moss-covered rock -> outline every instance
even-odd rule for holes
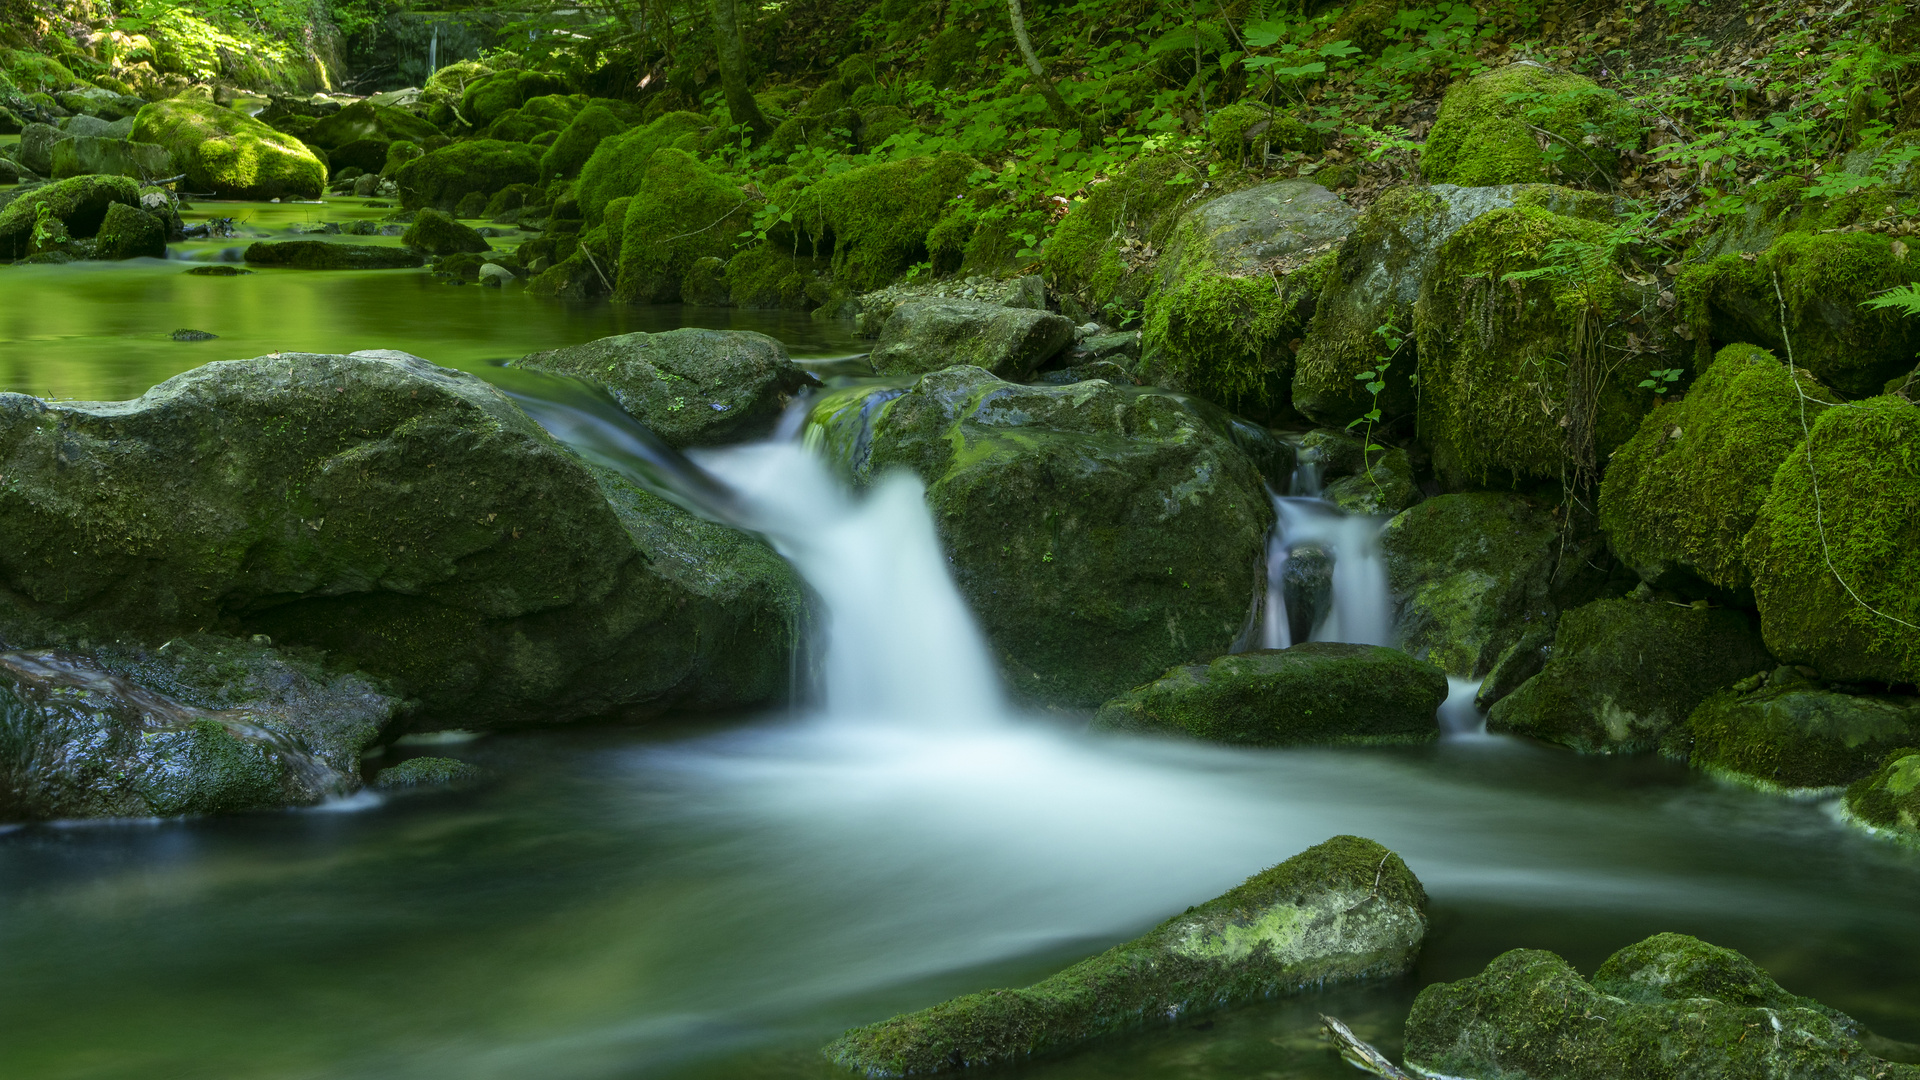
[[[818,306],[824,289],[823,277],[829,268],[825,261],[797,255],[770,243],[761,243],[740,251],[724,264],[724,283],[727,293],[726,302],[736,307],[808,310]]]
[[[171,153],[174,167],[186,175],[191,190],[216,193],[221,197],[254,200],[319,197],[324,187],[327,167],[304,143],[240,113],[206,101],[178,98],[148,104],[136,116],[132,137],[135,142],[160,144]]]
[[[1099,730],[1176,733],[1221,743],[1264,746],[1417,743],[1438,738],[1435,711],[1448,693],[1443,671],[1393,648],[1314,641],[1283,650],[1262,650],[1219,657],[1208,664],[1176,667],[1157,680],[1105,703],[1096,714],[1092,725]]]
[[[84,238],[95,236],[106,219],[109,209],[116,204],[137,207],[139,203],[139,184],[131,178],[119,176],[80,176],[34,188],[15,197],[0,212],[0,258],[18,259],[41,249],[35,238],[36,229],[47,223],[62,226],[67,237]]]
[[[421,146],[410,141],[397,141],[388,146],[386,159],[378,171],[382,179],[394,177],[403,166],[422,157],[426,152]]]
[[[308,270],[375,270],[420,267],[424,261],[422,255],[408,248],[379,245],[340,243],[317,240],[263,241],[249,245],[243,256],[249,264]]]
[[[556,179],[577,177],[602,142],[626,131],[628,126],[610,109],[594,103],[586,107],[570,120],[543,154],[540,163],[540,184],[545,185]]]
[[[831,263],[837,282],[856,292],[871,290],[889,284],[912,265],[929,258],[928,235],[953,208],[954,200],[968,191],[972,175],[982,167],[976,160],[954,152],[932,157],[916,157],[862,166],[829,176],[800,189],[782,189],[774,200],[793,209],[795,230],[805,239],[800,246],[831,253]]]
[[[1408,1067],[1422,1075],[1549,1080],[1714,1080],[1737,1077],[1843,1078],[1865,1076],[1910,1080],[1920,1069],[1878,1060],[1862,1049],[1862,1026],[1842,1013],[1788,992],[1739,953],[1670,932],[1623,949],[1603,964],[1590,984],[1553,952],[1520,949],[1499,956],[1479,975],[1422,989],[1406,1025],[1405,1057]]]
[[[400,791],[423,788],[447,788],[468,785],[485,778],[487,772],[478,766],[451,758],[424,756],[409,759],[397,765],[381,769],[374,780],[374,786],[387,791]]]
[[[959,588],[977,613],[1013,692],[1040,701],[1090,708],[1171,668],[1225,651],[1247,624],[1256,594],[1264,588],[1264,540],[1274,517],[1255,464],[1188,398],[1120,389],[1100,380],[1058,387],[1010,385],[977,368],[960,367],[925,375],[906,389],[855,388],[825,397],[811,414],[830,456],[862,484],[893,467],[909,468],[928,483],[927,501],[949,552]]]
[[[748,441],[769,434],[796,393],[817,381],[792,363],[780,342],[760,333],[686,328],[660,333],[635,333],[605,338],[579,346],[528,355],[511,365],[586,379],[606,387],[627,413],[675,447],[718,445]]]
[[[1660,587],[1681,588],[1700,582],[1722,590],[1746,590],[1753,582],[1744,555],[1745,538],[1768,495],[1775,472],[1804,437],[1803,420],[1814,418],[1836,397],[1807,372],[1790,373],[1783,362],[1754,345],[1734,345],[1722,349],[1680,401],[1649,413],[1634,436],[1610,458],[1599,496],[1599,519],[1616,554],[1645,580]]]
[[[443,134],[436,126],[404,109],[362,100],[316,120],[308,130],[306,141],[332,151],[358,141],[376,141],[390,144],[403,141],[420,144]]]
[[[563,79],[545,72],[508,69],[483,75],[467,84],[462,92],[460,114],[474,127],[485,127],[530,100],[551,95],[564,95],[569,91]]]
[[[407,247],[429,255],[448,255],[460,253],[483,253],[491,250],[491,244],[474,229],[435,209],[421,209],[402,235],[402,241]]]
[[[1844,805],[1847,817],[1868,828],[1916,844],[1920,844],[1920,749],[1902,748],[1888,754],[1874,772],[1850,785],[1845,794]]]
[[[1483,679],[1508,651],[1534,631],[1551,633],[1561,610],[1587,600],[1599,583],[1590,565],[1596,543],[1563,543],[1563,528],[1547,506],[1523,496],[1488,491],[1435,496],[1393,518],[1381,533],[1382,556],[1398,616],[1396,631],[1403,648],[1459,677]]]
[[[724,258],[732,252],[735,235],[751,223],[751,207],[737,183],[717,174],[686,152],[666,147],[651,156],[638,192],[633,195],[619,226],[620,237],[614,298],[637,303],[664,303],[682,300],[684,278],[696,262],[707,257]]]
[[[169,151],[155,144],[136,142],[122,138],[77,136],[56,141],[52,148],[52,178],[59,179],[92,174],[127,176],[145,180],[158,179],[169,175],[172,160]]]
[[[1920,280],[1920,261],[1890,236],[1868,232],[1831,233],[1798,231],[1785,233],[1759,254],[1731,251],[1687,269],[1676,287],[1701,342],[1753,342],[1786,357],[1789,340],[1793,361],[1845,395],[1861,397],[1879,394],[1887,380],[1910,369],[1920,348],[1920,319],[1905,318],[1896,310],[1872,310],[1861,305],[1869,296]],[[1780,300],[1787,302],[1784,339]]]
[[[1152,272],[1153,258],[1168,244],[1200,177],[1182,157],[1174,154],[1142,155],[1110,179],[1097,185],[1056,226],[1044,254],[1050,286],[1055,292],[1072,296],[1092,311],[1122,310],[1138,306],[1159,277]],[[1240,186],[1232,176],[1216,179],[1216,187]]]
[[[1353,475],[1342,477],[1326,485],[1322,494],[1325,499],[1349,515],[1372,517],[1391,517],[1421,501],[1423,495],[1415,478],[1410,456],[1405,449],[1375,444],[1376,448],[1365,453],[1363,466]]]
[[[1070,320],[1050,312],[963,300],[928,300],[898,305],[887,317],[870,358],[875,370],[885,375],[917,375],[956,365],[977,366],[1009,381],[1022,381],[1068,346],[1075,330]]]
[[[419,702],[409,722],[421,728],[560,722],[588,716],[745,707],[785,697],[802,597],[790,569],[755,539],[696,519],[562,449],[498,391],[474,378],[398,353],[343,356],[292,354],[210,364],[171,379],[131,403],[54,403],[0,394],[0,455],[9,482],[0,491],[0,547],[14,554],[0,580],[0,637],[24,647],[52,646],[78,636],[158,642],[205,627],[326,651],[330,663],[390,680],[397,694]]]
[[[704,131],[709,124],[705,117],[692,112],[669,112],[641,127],[601,140],[580,169],[575,192],[580,210],[588,222],[600,222],[609,203],[617,199],[634,195],[641,187],[653,155],[688,133]]]
[[[1712,693],[1774,666],[1749,618],[1741,611],[1680,605],[1662,600],[1597,600],[1560,614],[1551,656],[1541,671],[1491,708],[1488,729],[1523,734],[1588,753],[1631,753],[1656,749],[1670,728],[1680,724]]]
[[[1215,152],[1224,158],[1238,162],[1251,158],[1264,161],[1263,152],[1299,152],[1316,153],[1324,147],[1325,136],[1297,118],[1263,103],[1255,102],[1240,102],[1217,109],[1208,120],[1207,136]]]
[[[1776,472],[1744,546],[1768,647],[1784,661],[1813,665],[1824,677],[1903,683],[1920,682],[1920,573],[1920,409],[1900,397],[1882,396],[1823,412],[1812,421],[1811,440],[1789,453]]]
[[[1409,968],[1427,929],[1424,888],[1397,855],[1371,840],[1339,835],[1255,876],[1236,888],[1165,922],[1151,932],[1023,989],[987,990],[849,1032],[824,1051],[831,1061],[869,1076],[898,1077],[1012,1062],[1041,1052],[1136,1028],[1185,1020],[1194,1014],[1310,989],[1399,974]]]
[[[1459,82],[1448,90],[1422,151],[1421,170],[1428,182],[1473,186],[1560,181],[1604,187],[1619,173],[1621,151],[1640,142],[1644,119],[1618,95],[1581,76],[1522,61]]]
[[[166,258],[167,229],[161,220],[136,207],[117,202],[110,205],[97,235],[95,257],[105,260],[122,260],[140,257]]]
[[[1793,793],[1837,788],[1868,775],[1890,750],[1920,741],[1920,700],[1882,695],[1856,695],[1829,689],[1790,668],[1779,668],[1756,687],[1745,684],[1710,696],[1689,717],[1683,738],[1670,742],[1669,749],[1685,752],[1694,767],[1769,791]]]
[[[488,126],[484,137],[508,142],[531,142],[544,134],[558,134],[587,106],[585,97],[553,94],[530,98],[520,106],[501,115]]]
[[[429,207],[452,212],[464,197],[475,193],[485,197],[514,184],[532,184],[538,180],[538,151],[526,145],[488,140],[457,143],[426,154],[401,166],[392,176],[400,189],[402,207],[413,210]]]

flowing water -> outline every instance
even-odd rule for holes
[[[1844,829],[1825,808],[1721,787],[1662,761],[1587,759],[1485,735],[1399,749],[1253,751],[1085,734],[1073,717],[1023,716],[1002,701],[969,613],[953,591],[915,482],[900,478],[853,497],[794,441],[705,453],[694,473],[613,418],[555,407],[538,414],[565,438],[712,513],[760,531],[810,579],[829,608],[819,708],[758,718],[499,734],[429,749],[490,767],[500,779],[469,792],[361,801],[358,809],[18,828],[0,836],[0,1077],[254,1078],[831,1078],[816,1049],[846,1027],[989,986],[1020,985],[1143,929],[1334,833],[1366,834],[1401,852],[1432,894],[1432,933],[1410,978],[1204,1016],[992,1074],[1044,1080],[1353,1076],[1313,1035],[1319,1010],[1340,1016],[1391,1053],[1418,987],[1470,974],[1509,947],[1554,948],[1589,973],[1612,950],[1659,930],[1687,931],[1747,952],[1790,988],[1851,1012],[1887,1036],[1920,1040],[1920,856]],[[593,337],[615,319],[700,319],[700,313],[559,313],[515,296],[422,285],[405,331],[353,341],[476,366],[485,357]],[[372,333],[352,274],[294,282]],[[510,346],[468,327],[477,304],[519,305]],[[71,344],[68,366],[39,370],[109,384],[141,375],[70,359],[112,353]],[[1473,731],[1470,685],[1449,695],[1448,730]],[[143,280],[150,267],[92,268],[89,288]],[[37,354],[9,338],[0,354],[11,365]],[[1298,528],[1338,529],[1303,505]],[[345,348],[289,333],[288,349]],[[376,291],[414,296],[398,273]],[[15,388],[51,391],[28,368]]]

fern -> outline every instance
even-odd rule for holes
[[[1920,283],[1911,283],[1905,286],[1889,290],[1869,298],[1863,302],[1863,306],[1873,309],[1894,309],[1908,316],[1920,316]]]

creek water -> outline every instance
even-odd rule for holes
[[[499,778],[468,792],[357,801],[349,807],[210,819],[33,826],[0,833],[0,1069],[6,1077],[377,1078],[831,1078],[816,1049],[845,1028],[983,987],[1021,985],[1131,935],[1334,833],[1366,834],[1400,851],[1432,895],[1432,930],[1415,972],[1402,980],[1271,1002],[1142,1032],[991,1074],[1046,1080],[1353,1076],[1315,1035],[1318,1011],[1339,1016],[1390,1053],[1418,988],[1470,974],[1510,947],[1553,948],[1588,973],[1611,951],[1662,929],[1689,932],[1748,953],[1793,991],[1818,997],[1894,1038],[1920,1040],[1920,855],[1848,831],[1821,804],[1789,802],[1715,784],[1661,760],[1584,758],[1484,735],[1403,749],[1251,751],[1084,734],[1074,717],[1024,715],[1002,703],[911,480],[894,481],[856,499],[794,443],[709,452],[699,462],[735,494],[723,512],[769,536],[831,604],[823,708],[773,715],[507,733],[432,747],[395,747],[378,765],[424,751],[478,762]],[[706,320],[705,312],[573,308],[393,273],[186,280],[283,289],[220,294],[219,312],[254,294],[259,327],[288,326],[279,349],[403,348],[458,367],[630,329]],[[147,365],[118,366],[152,328],[119,335],[70,313],[70,335],[0,339],[10,390],[122,397],[193,362],[265,352],[237,330],[181,361],[156,342]],[[72,313],[178,265],[0,269]],[[158,284],[124,316],[147,328],[192,324]],[[820,355],[845,347],[803,322],[754,325]],[[1450,729],[1471,731],[1471,688],[1455,687]],[[508,310],[495,338],[472,322],[489,304]],[[358,303],[388,304],[399,330]]]

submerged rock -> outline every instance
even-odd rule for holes
[[[391,767],[380,770],[374,781],[374,787],[389,791],[422,788],[446,788],[465,785],[485,778],[486,770],[472,764],[454,759],[439,757],[416,757]]]
[[[1172,732],[1230,744],[1275,746],[1403,743],[1431,741],[1439,735],[1434,713],[1448,693],[1445,673],[1400,651],[1379,646],[1311,641],[1285,650],[1262,650],[1220,657],[1208,664],[1176,667],[1158,680],[1105,703],[1092,722],[1100,730]]]
[[[926,375],[904,389],[857,388],[825,397],[811,414],[829,454],[861,485],[891,468],[908,468],[928,483],[927,501],[950,555],[958,587],[976,612],[1013,692],[1031,700],[1090,708],[1177,665],[1224,652],[1246,627],[1256,598],[1265,589],[1265,537],[1274,515],[1255,464],[1191,399],[1089,381],[1060,387],[1009,384],[978,368],[958,367]]]
[[[408,248],[377,245],[340,243],[316,240],[264,241],[253,243],[245,250],[245,259],[250,264],[310,270],[367,270],[412,268],[424,265],[424,256]]]
[[[1860,1045],[1864,1029],[1846,1015],[1784,990],[1742,954],[1683,935],[1666,933],[1621,950],[1603,964],[1590,984],[1555,953],[1520,948],[1495,958],[1481,974],[1421,990],[1406,1025],[1405,1057],[1409,1068],[1424,1076],[1500,1078],[1504,1080],[1716,1080],[1750,1077],[1913,1080],[1920,1070],[1875,1059]]]
[[[1656,749],[1669,729],[1683,722],[1711,693],[1774,665],[1745,613],[1727,609],[1687,606],[1663,600],[1608,599],[1595,601],[1561,614],[1551,655],[1541,671],[1491,708],[1488,729],[1523,734],[1589,753],[1630,753]]]
[[[831,1061],[869,1076],[899,1077],[1013,1062],[1041,1052],[1132,1029],[1168,1023],[1229,1006],[1322,987],[1400,974],[1410,966],[1426,933],[1426,896],[1419,881],[1397,855],[1371,840],[1339,835],[1257,875],[1241,885],[1160,925],[1150,932],[1023,989],[987,990],[849,1032],[824,1050]]]
[[[606,386],[623,409],[674,447],[720,445],[747,441],[768,435],[795,394],[818,381],[792,363],[780,341],[756,332],[685,328],[656,334],[636,333],[604,338],[579,346],[533,354],[513,362],[511,366],[581,378]]]
[[[1873,773],[1857,781],[1846,790],[1844,801],[1846,816],[1851,820],[1873,831],[1886,833],[1911,844],[1920,845],[1920,749],[1905,747],[1889,753]]]
[[[875,370],[884,375],[915,375],[958,365],[979,367],[1009,381],[1022,381],[1073,342],[1073,326],[1070,320],[1046,311],[961,300],[932,300],[899,305],[887,318],[870,358]]]
[[[1690,714],[1681,745],[1694,767],[1769,790],[1800,792],[1840,787],[1869,774],[1891,750],[1920,742],[1920,699],[1882,695],[1854,695],[1831,690],[1789,668],[1779,668],[1758,687],[1744,687],[1715,693]]]

